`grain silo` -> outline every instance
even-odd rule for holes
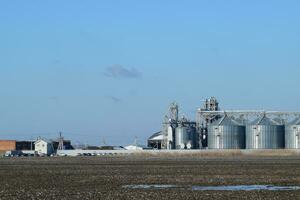
[[[196,130],[196,127],[193,126],[189,126],[188,129],[188,131],[190,135],[190,144],[187,145],[187,148],[190,149],[195,149],[199,148],[199,135]]]
[[[290,149],[299,149],[300,147],[299,143],[300,143],[299,139],[300,133],[300,118],[296,118],[295,120],[290,123],[286,124],[285,129],[285,148]]]
[[[180,126],[175,129],[175,148],[178,149],[185,149],[186,147],[186,146],[190,140],[190,136],[187,130],[187,127],[181,126]]]
[[[197,141],[198,137],[197,136],[195,127],[189,126],[185,126],[179,125],[175,130],[175,148],[178,149],[193,149],[197,147]]]
[[[213,123],[208,126],[208,148],[211,149],[244,149],[245,147],[245,127],[226,115],[223,118]]]
[[[262,117],[255,120],[253,122],[246,126],[246,148],[249,149],[279,149],[284,148],[284,125],[281,124],[269,118],[265,115],[262,116]]]

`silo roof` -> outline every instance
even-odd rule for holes
[[[274,118],[273,120],[278,123],[281,124],[285,124],[285,120],[281,118]]]
[[[279,123],[272,119],[271,119],[264,115],[264,116],[255,120],[250,124],[254,125],[280,125]]]
[[[300,118],[299,117],[297,118],[288,124],[293,125],[300,125]]]
[[[225,126],[223,125],[230,126],[240,126],[240,124],[238,122],[231,118],[226,115],[224,117],[212,123],[212,125],[219,126]]]
[[[244,125],[248,123],[248,120],[243,118],[238,117],[238,118],[233,119],[238,123]]]
[[[148,140],[163,140],[163,136],[162,131],[160,131],[153,134],[153,135],[148,138]]]

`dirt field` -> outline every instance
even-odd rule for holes
[[[139,156],[105,157],[84,157],[36,158],[0,158],[0,199],[118,199],[135,199],[139,200],[146,199],[240,199],[300,199],[300,191],[196,191],[190,190],[191,186],[198,186],[239,185],[270,185],[285,186],[289,185],[300,186],[300,156],[262,156],[258,157],[252,156],[201,157],[197,156],[164,156],[160,157],[154,156]],[[127,185],[137,185],[140,184],[169,184],[179,186],[181,188],[157,189],[137,189],[123,188]]]

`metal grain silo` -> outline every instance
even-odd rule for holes
[[[285,148],[290,149],[299,149],[300,147],[299,143],[300,143],[299,139],[300,133],[300,118],[298,118],[296,119],[290,123],[286,124],[285,129]]]
[[[284,125],[281,124],[269,118],[264,115],[260,118],[256,120],[253,121],[253,122],[246,126],[246,148],[249,149],[279,149],[284,148]]]
[[[193,126],[189,126],[188,129],[188,130],[190,137],[190,144],[187,145],[187,148],[190,149],[195,149],[199,148],[199,135],[196,130],[197,129]]]
[[[175,129],[175,148],[178,149],[196,149],[199,145],[199,137],[196,131],[196,128],[190,125],[182,126],[184,125],[178,125],[180,126]]]
[[[188,127],[180,126],[175,129],[175,145],[176,149],[183,149],[187,148],[187,145],[190,141],[191,135],[190,137],[190,132],[188,131]]]
[[[215,122],[208,126],[208,148],[211,149],[244,149],[245,147],[245,126],[242,125],[237,122],[231,118],[227,116],[224,116],[223,118]]]

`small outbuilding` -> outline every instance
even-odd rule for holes
[[[43,139],[39,138],[41,139],[39,139],[34,143],[35,145],[35,152],[40,155],[50,155],[54,153],[54,151],[53,142],[49,140]]]
[[[163,135],[161,131],[156,133],[155,133],[150,137],[149,137],[147,141],[148,143],[147,147],[148,146],[150,148],[157,149],[161,149],[163,140],[163,138],[164,140]]]

